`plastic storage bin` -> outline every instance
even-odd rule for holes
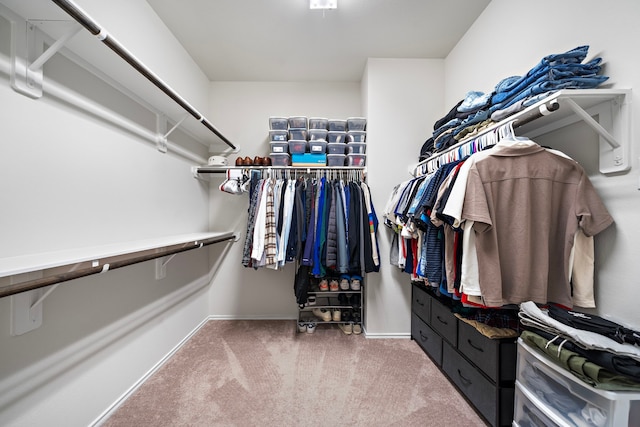
[[[303,116],[292,116],[288,118],[288,122],[289,128],[308,129],[308,121],[307,117]]]
[[[339,131],[346,132],[347,125],[347,121],[346,120],[338,119],[329,119],[328,122],[328,130],[331,131]]]
[[[270,130],[269,133],[270,137],[270,141],[287,141],[288,139],[288,134],[287,130]]]
[[[319,140],[326,141],[328,132],[326,129],[309,129],[308,133],[310,142],[311,141],[315,140]]]
[[[288,134],[289,138],[287,139],[292,140],[304,140],[306,141],[308,136],[307,131],[306,129],[294,128],[289,128]]]
[[[350,154],[365,154],[366,152],[366,145],[365,143],[355,142],[350,142],[346,144],[347,148],[347,153]]]
[[[289,140],[288,143],[289,152],[293,154],[294,153],[298,154],[299,153],[305,153],[307,150],[307,141],[303,140]]]
[[[549,418],[562,420],[565,425],[574,425],[571,417],[576,416],[580,417],[582,412],[589,413],[597,413],[603,422],[599,425],[608,427],[640,425],[640,393],[632,392],[616,392],[596,389],[583,382],[519,339],[518,344],[517,377],[517,384],[527,393],[535,398],[530,398],[539,410],[546,414]],[[539,393],[538,390],[546,390],[546,393]]]
[[[287,153],[270,153],[270,157],[272,162],[272,166],[289,166],[291,162],[291,158],[289,154]]]
[[[288,153],[289,147],[289,145],[287,141],[279,142],[281,141],[272,141],[270,144],[271,150],[270,148],[271,153]]]
[[[351,117],[347,118],[347,130],[350,131],[365,131],[366,129],[366,118],[360,117]]]
[[[319,140],[309,141],[309,152],[312,153],[325,153],[326,151],[327,142],[323,140],[321,141]]]
[[[337,142],[339,143],[328,143],[327,146],[327,153],[330,154],[345,154],[346,146],[346,144],[341,142]]]
[[[288,126],[288,119],[285,117],[279,117],[273,116],[269,118],[269,126],[270,130],[287,130]]]
[[[350,166],[365,166],[366,160],[366,155],[364,154],[347,154],[347,165]]]
[[[297,153],[292,155],[292,162],[293,166],[319,167],[323,167],[326,166],[327,158],[325,153]]]
[[[327,130],[328,128],[328,119],[324,118],[313,117],[308,119],[308,127],[310,130],[313,129]]]
[[[346,141],[346,132],[342,131],[329,131],[327,134],[327,141],[331,143],[334,142],[338,142],[345,143]]]
[[[345,165],[345,161],[346,155],[344,154],[327,154],[327,166],[333,167],[338,166],[343,166]]]
[[[360,143],[366,142],[366,132],[362,131],[349,131],[347,132],[346,141],[349,142],[362,142]]]

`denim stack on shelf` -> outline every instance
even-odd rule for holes
[[[564,89],[588,89],[595,88],[607,80],[608,76],[600,75],[602,58],[598,57],[583,64],[590,46],[580,46],[563,53],[547,55],[523,76],[512,76],[501,80],[489,94],[477,91],[470,91],[442,118],[434,124],[434,132],[421,148],[420,160],[425,159],[432,154],[443,150],[472,134],[523,109],[556,91]]]

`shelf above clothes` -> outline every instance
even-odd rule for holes
[[[464,147],[484,135],[498,131],[501,127],[510,126],[518,130],[518,134],[534,138],[578,122],[583,121],[598,133],[600,138],[600,156],[599,171],[605,175],[622,173],[630,170],[631,122],[631,89],[566,89],[554,93],[542,100],[490,126],[478,133],[465,139],[443,151],[435,154],[410,169],[414,176],[431,172],[441,165],[455,159],[457,152],[462,152]]]
[[[196,166],[192,167],[192,173],[195,178],[202,179],[203,175],[216,174],[223,174],[227,175],[229,171],[261,170],[267,173],[271,171],[275,173],[287,172],[295,174],[309,173],[314,173],[323,174],[329,172],[355,172],[362,176],[366,176],[367,170],[366,166],[321,166],[317,167],[295,166],[206,166]]]
[[[217,243],[239,239],[236,232],[211,232],[209,233],[197,233],[137,241],[43,253],[38,253],[14,257],[0,258],[0,298],[86,276],[106,272],[111,270],[154,259],[165,257]]]
[[[167,141],[169,135],[178,127],[195,140],[212,151],[232,150],[237,152],[238,148],[189,102],[168,84],[156,73],[134,55],[130,50],[72,1],[66,0],[41,0],[25,2],[14,0],[9,0],[0,5],[0,14],[12,22],[12,54],[10,71],[12,87],[18,92],[36,99],[46,93],[85,110],[132,132],[156,144],[159,151],[165,152],[169,149],[183,155],[185,150]],[[100,106],[89,105],[85,100],[66,88],[61,89],[55,82],[45,80],[43,66],[55,53],[60,53],[129,97],[158,116],[156,129],[150,130],[142,127],[119,115]]]

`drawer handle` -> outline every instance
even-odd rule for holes
[[[485,351],[481,348],[474,345],[470,339],[467,339],[468,344],[473,348],[478,351],[480,352],[484,352]]]
[[[457,369],[458,374],[459,376],[465,384],[465,385],[469,385],[472,384],[472,381],[464,377],[461,372],[460,369]]]
[[[422,306],[426,305],[423,303],[425,302],[423,302],[420,300],[416,298],[415,302],[419,305]]]
[[[447,325],[448,325],[448,322],[444,320],[438,315],[436,316],[437,320],[439,320],[442,324]]]
[[[424,335],[420,329],[419,333],[421,338],[421,340],[426,342],[429,338],[429,337]]]

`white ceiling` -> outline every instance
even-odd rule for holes
[[[367,58],[445,58],[491,0],[338,0],[337,10],[309,10],[309,0],[146,0],[212,81],[360,81]]]

